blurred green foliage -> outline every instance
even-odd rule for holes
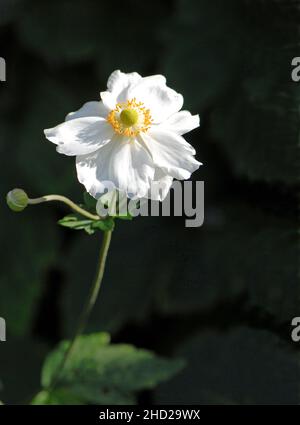
[[[178,354],[189,361],[187,367],[169,383],[142,395],[145,401],[159,403],[293,403],[297,401],[297,345],[290,343],[290,320],[299,313],[296,193],[298,188],[299,88],[291,79],[291,58],[297,56],[299,11],[294,1],[272,0],[153,0],[150,5],[136,0],[108,2],[97,0],[7,0],[0,3],[1,56],[7,61],[7,82],[1,83],[0,111],[2,174],[0,189],[3,202],[0,209],[2,250],[0,280],[0,316],[7,320],[7,342],[0,345],[1,399],[6,403],[26,402],[38,390],[41,361],[54,344],[71,335],[94,274],[100,239],[99,232],[91,236],[55,225],[68,211],[56,205],[27,208],[23,214],[15,215],[5,206],[5,194],[14,187],[23,187],[31,197],[52,193],[64,194],[81,203],[83,188],[77,181],[73,158],[58,155],[53,145],[45,140],[42,130],[60,123],[67,113],[77,109],[86,101],[99,99],[99,92],[104,89],[108,75],[115,69],[143,74],[164,73],[170,85],[185,95],[185,107],[201,115],[201,128],[186,136],[196,149],[198,159],[205,164],[192,178],[205,181],[205,223],[200,229],[186,229],[181,218],[138,218],[131,221],[117,221],[102,291],[88,326],[90,332],[110,331],[114,343],[127,342],[169,356]],[[52,402],[81,403],[87,397],[77,388],[75,394],[61,389],[53,395]],[[140,355],[147,363],[148,353],[112,344],[104,349],[129,359]],[[131,394],[122,402],[134,402],[133,393],[150,387],[147,380],[124,389]],[[135,379],[144,377],[137,368]],[[150,378],[157,376],[149,367]]]
[[[180,360],[168,360],[160,358],[147,350],[137,349],[131,345],[119,344],[110,344],[109,334],[98,334],[82,335],[77,341],[71,354],[59,376],[55,390],[51,392],[51,386],[57,375],[68,347],[68,342],[62,342],[56,351],[51,352],[45,362],[42,372],[42,385],[45,389],[35,397],[32,404],[71,404],[84,404],[88,403],[95,404],[132,404],[136,403],[135,392],[155,387],[158,383],[171,377],[183,367],[184,363]]]

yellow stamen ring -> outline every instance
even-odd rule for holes
[[[114,129],[116,133],[130,137],[134,137],[141,132],[146,132],[151,127],[152,121],[150,110],[145,108],[144,104],[141,102],[137,102],[135,98],[126,102],[118,103],[115,108],[115,109],[110,112],[107,117],[107,121],[111,124]]]

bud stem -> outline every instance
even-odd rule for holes
[[[93,214],[80,207],[72,201],[66,197],[61,195],[48,195],[41,197],[32,199],[28,198],[28,204],[34,205],[46,202],[52,201],[56,201],[61,202],[67,205],[73,210],[83,216],[92,220],[101,220],[101,216]]]

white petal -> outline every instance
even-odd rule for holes
[[[165,174],[159,169],[155,169],[155,172],[154,179],[151,183],[150,189],[146,196],[144,197],[154,200],[159,201],[163,201],[167,195],[173,182],[173,177]]]
[[[110,124],[103,118],[89,117],[82,117],[84,118],[72,119],[52,128],[44,130],[46,138],[57,145],[57,151],[66,155],[80,155],[93,152],[101,147],[111,140],[114,134],[114,132]]]
[[[187,179],[190,177],[191,173],[198,169],[201,163],[196,160],[193,155],[195,152],[191,145],[189,145],[182,137],[171,132],[159,129],[155,129],[151,128],[148,133],[140,134],[141,139],[144,141],[146,147],[152,155],[153,161],[157,167],[161,168],[164,173],[178,179]]]
[[[108,110],[112,110],[115,109],[117,103],[118,103],[115,95],[109,91],[105,91],[100,93],[101,98],[104,105]]]
[[[147,152],[137,141],[131,140],[126,140],[120,137],[115,137],[112,141],[91,155],[77,156],[76,161],[77,173],[79,181],[84,185],[86,189],[93,197],[98,198],[108,187],[111,191],[111,183],[119,190],[125,192],[128,197],[136,197],[141,198],[147,193],[154,175],[154,169],[152,160]]]
[[[164,129],[174,132],[179,135],[182,135],[200,126],[200,120],[199,115],[193,115],[188,111],[180,111],[170,116],[167,120],[160,124]]]
[[[128,90],[128,96],[131,98],[135,98],[139,101],[143,102],[146,108],[150,109],[152,118],[154,123],[159,123],[165,120],[173,114],[177,112],[182,108],[183,102],[183,96],[172,89],[166,86],[166,81],[164,77],[159,75],[143,78],[140,82]]]
[[[139,74],[135,72],[126,74],[121,72],[120,70],[115,70],[110,76],[107,83],[108,91],[102,92],[100,93],[102,101],[106,108],[110,110],[114,109],[117,103],[126,101],[129,99],[128,94],[128,90],[142,80],[142,78]]]
[[[128,88],[137,84],[142,78],[139,74],[135,72],[129,73],[124,73],[119,70],[115,70],[110,76],[107,83],[107,87],[109,91],[113,93],[117,100],[117,102],[123,102],[127,100],[127,92]]]
[[[185,150],[192,155],[196,154],[194,147],[190,144],[181,136],[172,131],[166,129],[161,125],[157,125],[159,126],[153,126],[153,127],[149,129],[148,134],[152,137],[162,141],[162,143],[168,145],[168,144],[175,149]]]
[[[89,101],[91,102],[86,102],[80,109],[74,112],[69,113],[66,117],[65,120],[67,121],[78,118],[92,116],[106,118],[109,112],[109,110],[104,106],[103,102],[99,101]]]

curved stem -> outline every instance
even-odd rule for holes
[[[73,351],[77,339],[83,331],[87,323],[90,314],[94,306],[98,296],[103,278],[107,256],[111,240],[112,231],[105,231],[104,234],[99,256],[98,270],[97,271],[95,280],[93,284],[90,289],[86,304],[80,316],[77,328],[64,355],[64,356],[55,376],[54,376],[52,380],[51,385],[48,391],[51,392],[59,380],[61,373],[67,362],[70,356]]]
[[[72,209],[81,215],[93,220],[99,220],[102,218],[99,216],[91,213],[80,207],[72,201],[66,197],[61,195],[47,195],[42,197],[31,199],[28,200],[28,204],[29,204],[33,205],[51,201],[56,201],[61,202],[67,205]]]

